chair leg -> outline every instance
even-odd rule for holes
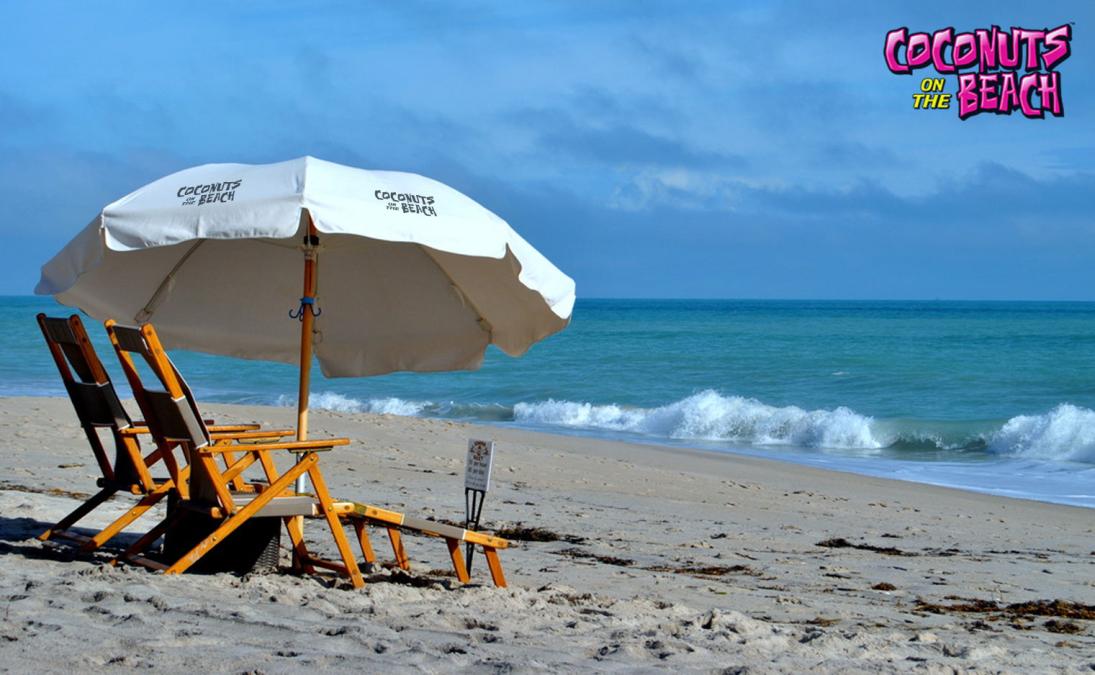
[[[365,523],[359,519],[354,519],[352,523],[356,533],[362,552],[365,562],[371,565],[375,563],[376,557],[367,533]]]
[[[218,544],[259,511],[286,487],[294,481],[298,475],[303,473],[316,463],[318,456],[313,453],[308,453],[295,465],[287,471],[265,491],[259,494],[250,502],[227,519],[215,530],[193,548],[165,570],[164,574],[181,574],[193,565]]]
[[[171,527],[179,521],[181,517],[177,516],[164,519],[120,554],[113,559],[110,564],[114,567],[120,562],[129,560],[142,553]]]
[[[488,547],[484,546],[484,552],[493,581],[497,587],[505,588],[507,585],[502,569],[501,563],[496,549],[492,547]]]
[[[116,493],[118,489],[109,487],[103,489],[91,497],[56,524],[37,537],[42,541],[47,541],[57,533],[68,529]]]
[[[409,571],[411,567],[410,562],[403,545],[401,535],[399,530],[395,528],[389,527],[387,531],[392,547],[397,566],[405,571]]]
[[[364,586],[364,581],[338,515],[334,510],[334,506],[323,477],[318,468],[318,464],[313,463],[308,473],[324,516],[329,526],[351,582],[356,589]]]
[[[316,571],[314,566],[309,563],[310,555],[303,538],[302,518],[297,516],[284,517],[284,521],[292,546],[292,567],[293,571],[299,573],[314,574]]]
[[[161,501],[173,488],[173,483],[168,482],[160,486],[153,492],[147,495],[128,511],[82,545],[79,550],[83,552],[90,552],[99,548]]]
[[[470,577],[467,571],[463,556],[460,550],[460,542],[455,539],[450,539],[446,538],[446,542],[457,578],[462,583],[468,583]]]
[[[309,563],[310,555],[303,538],[303,517],[299,516],[284,517],[284,523],[292,545],[291,568],[293,572],[298,573],[314,574],[316,571],[314,566]],[[266,491],[269,491],[278,478],[277,468],[272,458],[265,452],[248,454],[253,458],[257,455],[257,459],[260,463],[267,480]],[[288,486],[285,492],[289,494],[295,494],[294,486]]]

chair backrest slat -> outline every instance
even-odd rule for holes
[[[89,382],[98,380],[92,364],[87,357],[70,319],[47,317],[43,315],[40,324],[47,341],[53,343],[61,350],[69,365],[77,374],[82,381]],[[91,357],[97,361],[97,357]]]
[[[113,333],[119,347],[124,351],[139,354],[147,360],[151,360],[151,352],[144,338],[141,334],[140,328],[115,324],[113,326]]]
[[[149,416],[155,420],[158,433],[167,441],[188,443],[196,448],[208,446],[203,424],[194,413],[186,398],[175,398],[165,391],[145,390],[153,414]]]
[[[120,325],[107,321],[107,330],[150,431],[158,443],[170,444],[177,443],[184,448],[191,468],[187,488],[190,500],[217,504],[225,501],[224,497],[227,493],[215,464],[207,457],[195,456],[195,451],[211,444],[211,438],[192,393],[162,347],[153,327],[147,324],[139,328]],[[133,358],[134,353],[144,359],[157,381],[151,385],[143,380]],[[220,504],[232,508],[229,495],[227,504]]]
[[[129,418],[121,406],[112,383],[93,348],[78,317],[74,315],[67,319],[51,317],[39,314],[38,321],[49,348],[54,357],[69,394],[82,424],[96,426],[112,426],[117,423],[121,429],[129,426]],[[69,385],[99,385],[85,387]],[[71,376],[74,371],[77,377]]]
[[[114,386],[94,349],[78,316],[74,315],[67,318],[50,317],[39,313],[37,319],[45,340],[57,367],[81,425],[84,429],[105,479],[126,482],[145,482],[148,472],[137,467],[140,450],[130,447],[134,442],[121,439],[120,431],[133,425],[120,401]],[[112,466],[96,432],[98,428],[109,428],[114,435],[116,455]]]
[[[45,334],[48,339],[60,344],[78,344],[76,336],[73,330],[69,319],[58,318],[41,315],[41,324]]]
[[[189,443],[194,449],[209,445],[210,437],[189,388],[182,381],[176,368],[160,345],[154,329],[149,325],[139,328],[108,322],[107,328],[138,403],[154,437],[168,441]],[[143,380],[133,360],[132,353],[142,357],[158,382],[151,386]]]
[[[111,383],[82,382],[71,380],[64,383],[82,425],[86,427],[109,427],[122,430],[131,426],[130,420],[117,395],[116,391]]]

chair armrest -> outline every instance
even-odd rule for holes
[[[211,439],[215,441],[224,440],[268,439],[278,439],[294,435],[296,430],[288,429],[265,430],[255,431],[240,431],[228,433],[219,433],[210,428],[211,434]]]
[[[210,420],[205,420],[208,430],[212,433],[220,433],[239,432],[261,430],[261,424],[239,424],[217,425],[213,425]]]
[[[206,454],[211,454],[229,452],[259,452],[277,450],[283,450],[303,452],[328,450],[336,446],[350,445],[350,438],[330,438],[301,441],[289,441],[273,443],[253,444],[249,443],[245,444],[217,445],[202,447],[199,452]]]
[[[132,423],[136,426],[147,426],[147,423],[143,420],[133,420]],[[207,425],[214,425],[216,421],[210,418],[208,419],[203,419],[203,423]],[[253,426],[257,429],[259,425],[236,425],[239,426]]]
[[[151,433],[149,429],[145,426],[132,426],[124,429],[120,429],[119,433],[124,436],[137,436]]]
[[[294,434],[295,430],[278,430],[256,431],[262,427],[257,424],[242,424],[238,425],[224,425],[207,427],[214,440],[221,440],[239,438],[280,438]],[[141,423],[134,423],[134,426],[119,430],[123,436],[132,436],[150,434],[149,428]]]

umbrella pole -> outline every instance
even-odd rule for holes
[[[305,213],[308,223],[308,232],[304,239],[304,267],[303,290],[299,316],[301,323],[300,358],[296,440],[300,441],[307,440],[308,432],[308,422],[310,374],[313,351],[313,333],[315,314],[316,275],[318,234],[309,214]],[[287,526],[294,541],[303,541],[304,520],[301,515],[287,519]],[[303,494],[307,487],[305,473],[302,473],[295,481],[295,493]],[[293,558],[295,568],[299,568],[305,563],[298,558],[298,551],[294,545]],[[304,456],[298,453],[297,462]]]
[[[308,231],[304,246],[305,261],[301,313],[300,370],[298,397],[297,428],[296,440],[301,441],[308,440],[308,425],[310,374],[313,353],[314,299],[316,291],[317,255],[315,248],[318,242],[317,231],[308,213]],[[306,488],[306,478],[303,474],[296,479],[296,493],[303,493]]]

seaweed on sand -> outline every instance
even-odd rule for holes
[[[628,567],[633,565],[635,561],[629,559],[612,556],[596,554],[578,549],[574,548],[569,548],[558,552],[558,554],[568,557],[582,559],[591,559],[605,564]]]
[[[542,527],[527,527],[519,523],[503,527],[494,531],[495,535],[512,541],[535,542],[545,542],[562,541],[573,544],[580,544],[585,543],[586,539],[577,535],[561,534]]]
[[[905,551],[894,547],[882,547],[866,544],[856,544],[851,542],[844,538],[830,538],[817,543],[816,545],[820,547],[833,548],[849,548],[874,552],[885,555],[900,556],[914,556],[918,553]]]
[[[642,568],[649,571],[691,575],[704,577],[711,576],[719,577],[734,574],[743,574],[751,576],[760,576],[759,572],[746,565],[738,564],[728,566],[714,565],[699,565],[694,563],[676,567],[664,566],[653,566]]]
[[[915,609],[921,611],[938,614],[949,613],[981,613],[994,615],[986,617],[990,620],[1007,619],[1019,619],[1040,616],[1064,619],[1095,620],[1095,605],[1088,605],[1059,599],[1030,601],[1005,605],[990,600],[962,598],[955,596],[948,596],[944,599],[957,601],[947,605],[928,602],[922,599],[918,600]],[[1052,630],[1049,626],[1047,621],[1047,629]],[[1054,622],[1055,627],[1060,622]]]

